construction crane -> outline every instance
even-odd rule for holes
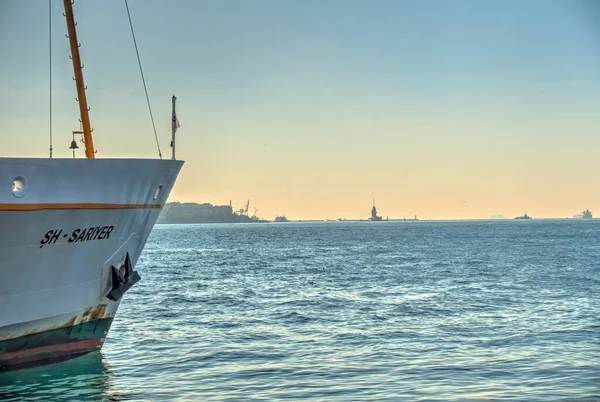
[[[242,215],[248,216],[249,206],[249,200],[248,198],[247,205],[246,203],[245,208],[242,208],[238,211],[237,211],[240,215],[244,216]]]

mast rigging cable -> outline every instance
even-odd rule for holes
[[[129,21],[133,39],[142,80],[151,120],[157,145],[159,156],[162,160],[162,155],[157,134],[151,106],[144,76],[135,35],[130,14],[130,12],[127,0],[124,0],[126,7]]]
[[[52,120],[52,7],[52,0],[48,0],[49,12],[49,60],[49,155],[51,159],[53,156],[53,144],[52,131],[53,127]]]

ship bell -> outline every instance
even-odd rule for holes
[[[73,139],[69,148],[69,149],[76,150],[74,149],[79,149],[79,148],[76,141],[74,140],[76,139]]]

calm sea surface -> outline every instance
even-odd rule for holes
[[[462,400],[600,400],[600,220],[531,221],[310,223],[235,225],[162,225],[155,228],[137,267],[143,279],[127,293],[102,351],[60,364],[0,374],[0,399],[52,401],[97,400],[130,401],[182,400],[201,401],[234,400],[337,400],[341,401]]]

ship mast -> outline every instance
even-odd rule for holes
[[[94,159],[95,157],[89,113],[85,91],[86,89],[84,82],[82,70],[83,66],[81,62],[79,51],[79,44],[77,40],[76,27],[72,5],[72,0],[64,0],[65,15],[68,29],[68,35],[71,51],[71,57],[73,64],[78,97],[77,100],[79,104],[81,120],[83,132],[74,132],[74,134],[83,134],[85,145],[85,150],[87,158]]]

